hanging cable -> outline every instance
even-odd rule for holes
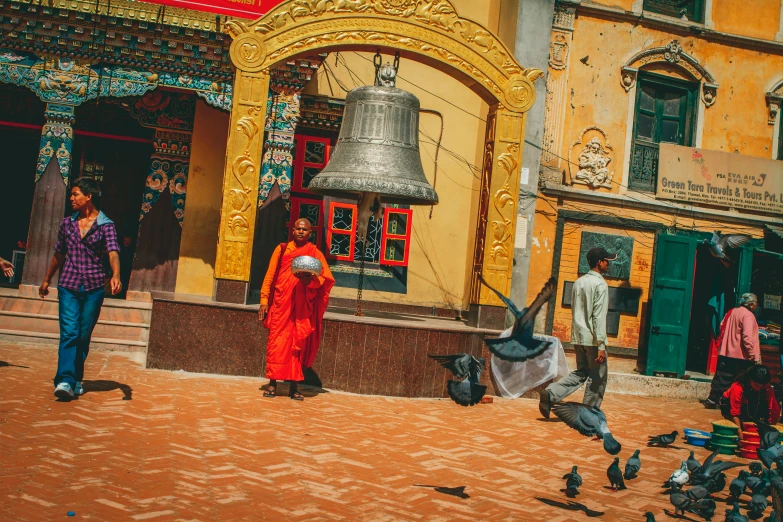
[[[434,160],[434,165],[433,190],[436,188],[438,169],[439,152],[440,152],[444,129],[444,119],[442,114],[438,111],[427,109],[420,109],[420,113],[437,115],[440,120],[440,132],[438,140],[437,139],[436,150]],[[430,206],[429,218],[432,219],[433,213],[434,205]],[[395,63],[398,63],[399,57],[396,56]]]

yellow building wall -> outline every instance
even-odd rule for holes
[[[477,200],[479,188],[479,172],[483,159],[482,155],[488,106],[477,94],[447,74],[411,60],[401,59],[397,87],[407,90],[419,98],[422,109],[436,110],[443,115],[444,131],[439,155],[436,188],[440,202],[430,213],[430,207],[413,207],[413,230],[410,251],[406,294],[401,294],[363,290],[365,300],[464,310],[468,305],[477,208],[473,203]],[[347,94],[338,84],[350,90],[358,86],[372,84],[374,75],[373,53],[350,52],[330,53],[314,79],[303,92],[341,98]],[[420,141],[422,162],[428,181],[434,183],[436,145],[441,129],[440,118],[431,114],[420,114]],[[453,3],[460,14],[484,24],[493,31],[497,30],[500,1],[476,2],[469,0],[458,0]],[[340,298],[356,298],[357,288],[335,287],[330,295]],[[392,56],[384,55],[384,62],[391,60]]]
[[[183,226],[176,286],[176,292],[210,297],[213,295],[215,258],[222,196],[222,183],[229,123],[229,114],[214,108],[199,100],[197,104],[192,141],[184,221]]]
[[[780,0],[713,0],[713,9],[712,16],[716,31],[769,40],[774,40],[779,28],[780,16]]]
[[[578,266],[582,231],[588,231],[616,235],[628,235],[635,240],[629,280],[607,279],[608,286],[639,288],[642,293],[637,315],[621,314],[618,336],[608,336],[608,346],[637,349],[642,318],[646,313],[646,308],[649,297],[655,240],[655,232],[607,225],[590,224],[566,219],[563,235],[562,252],[558,263],[559,279],[552,334],[564,341],[570,341],[571,329],[571,308],[561,306],[565,281],[575,281],[578,277]],[[708,232],[719,230],[723,233],[745,233],[757,238],[764,238],[763,226],[732,225],[719,220],[693,219],[674,216],[668,213],[636,210],[605,204],[598,204],[547,197],[541,194],[537,202],[533,236],[527,300],[531,301],[552,273],[557,219],[555,211],[566,210],[652,222],[657,222],[671,228],[676,222],[679,229]],[[542,332],[546,313],[542,312],[536,326],[537,331]],[[606,247],[611,251],[611,244]]]

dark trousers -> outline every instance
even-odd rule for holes
[[[723,356],[719,356],[715,375],[713,377],[709,399],[715,403],[719,403],[722,396],[728,390],[739,374],[754,364],[753,361],[749,361],[745,359],[736,359]]]
[[[77,381],[83,381],[84,369],[84,364],[87,357],[92,333],[99,316],[104,297],[104,287],[89,291],[74,291],[58,286],[59,300],[59,312],[60,340],[58,354],[58,367],[54,382],[55,387],[62,382],[66,382],[73,387]]]

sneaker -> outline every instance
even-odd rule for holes
[[[542,416],[546,419],[550,419],[551,403],[551,397],[550,393],[546,390],[542,390],[540,393],[539,410]]]
[[[700,401],[704,406],[705,408],[710,409],[717,409],[719,408],[719,404],[715,402],[708,398],[701,401]]]
[[[84,391],[83,386],[81,381],[77,381],[76,383],[73,391],[74,395],[79,396],[83,395]]]
[[[74,397],[73,391],[70,385],[66,382],[62,382],[56,386],[54,393],[55,396],[61,399],[69,399]]]

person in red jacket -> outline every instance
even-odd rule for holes
[[[768,368],[762,365],[755,365],[741,374],[727,391],[723,395],[721,399],[721,411],[724,417],[739,426],[741,422],[758,422],[773,425],[777,423],[781,414],[781,409],[770,384],[770,374]]]

